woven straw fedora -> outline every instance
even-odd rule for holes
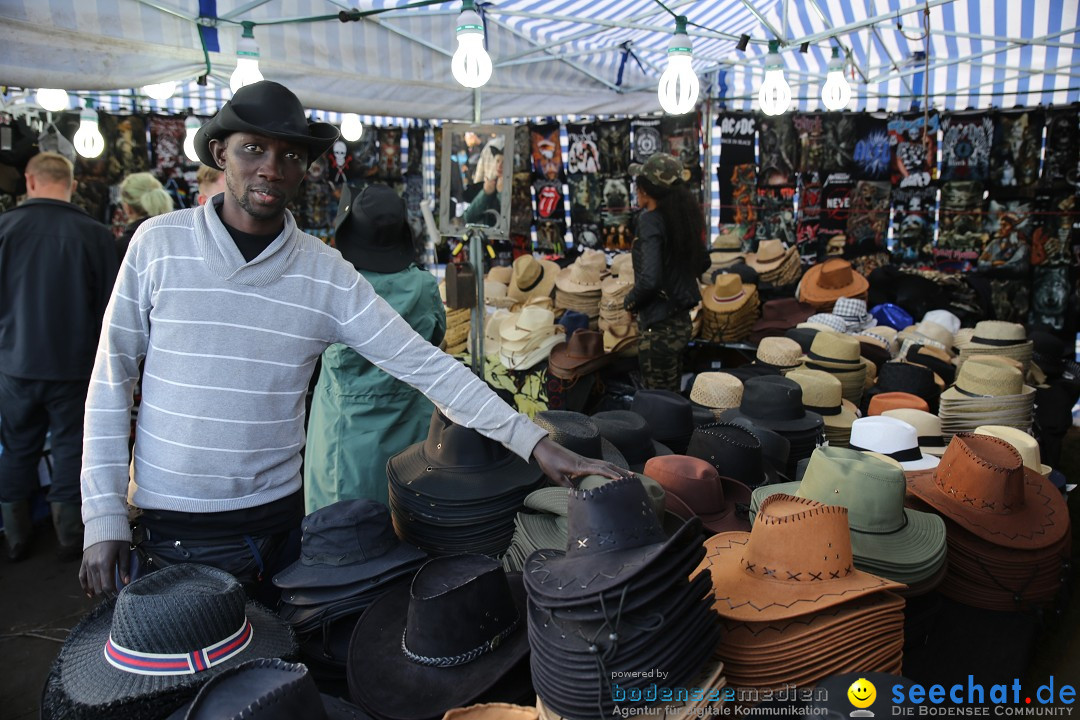
[[[900,409],[912,409],[929,413],[929,406],[925,399],[913,394],[904,392],[885,392],[876,394],[870,399],[867,411],[868,416],[881,415],[889,411]]]
[[[975,435],[986,435],[998,438],[1007,442],[1015,448],[1020,454],[1025,466],[1045,477],[1051,472],[1052,468],[1048,465],[1041,462],[1041,456],[1039,444],[1034,437],[1017,428],[993,425],[984,425],[975,429]]]
[[[733,313],[743,308],[751,298],[755,288],[751,285],[743,284],[739,275],[732,273],[722,273],[717,275],[711,288],[706,288],[703,293],[703,303],[706,309],[719,313]]]
[[[757,252],[746,255],[746,264],[760,272],[765,272],[775,269],[786,258],[787,250],[778,238],[760,241]]]
[[[961,348],[968,352],[974,349],[984,350],[989,349],[1002,352],[1010,352],[1018,354],[1022,351],[1030,350],[1033,342],[1027,338],[1026,330],[1022,324],[993,320],[986,320],[976,324],[971,340]]]
[[[603,270],[598,267],[596,263],[583,261],[586,256],[583,256],[566,268],[560,270],[556,279],[556,287],[561,291],[573,294],[592,293],[600,293],[602,290]]]
[[[920,448],[924,453],[940,457],[946,449],[946,443],[942,435],[941,419],[925,410],[909,408],[888,409],[881,413],[884,417],[893,417],[904,421],[916,428]]]
[[[954,435],[937,468],[908,474],[909,491],[974,534],[993,544],[1020,549],[1036,549],[1046,547],[1060,540],[1069,530],[1068,511],[1062,496],[1050,482],[1036,471],[1026,468],[1020,455],[1010,443],[993,436],[959,433]]]
[[[810,350],[806,353],[807,362],[826,366],[831,369],[848,370],[856,370],[862,366],[859,342],[854,337],[834,332],[822,331],[814,337]]]
[[[722,617],[739,621],[765,622],[807,615],[869,594],[904,587],[900,584],[855,569],[846,508],[781,494],[767,499],[762,504],[750,533],[723,533],[705,540],[707,556],[698,569],[707,569],[711,573],[716,598],[714,608]]]
[[[123,701],[136,703],[172,692],[190,691],[186,698],[220,671],[254,658],[292,658],[298,650],[290,626],[263,606],[248,600],[244,589],[232,575],[218,569],[198,564],[178,564],[150,573],[124,587],[116,597],[99,605],[73,629],[57,657],[59,677],[58,691],[64,694],[64,701],[87,712]]]
[[[691,401],[707,408],[721,409],[739,408],[743,394],[743,384],[739,379],[728,373],[718,372],[705,372],[697,375],[691,390],[690,397]]]
[[[508,285],[508,297],[518,302],[526,302],[529,298],[551,296],[559,270],[557,263],[545,260],[539,260],[530,255],[523,255],[515,259],[512,268],[512,276],[511,281]]]
[[[916,343],[936,348],[951,355],[953,351],[954,336],[948,329],[932,321],[925,320],[915,325],[905,329],[898,334],[898,338],[902,341],[910,340]]]
[[[787,374],[788,378],[795,381],[802,387],[803,403],[804,408],[821,415],[825,425],[829,427],[850,428],[856,420],[856,414],[849,408],[844,405],[842,396],[843,390],[841,382],[833,376],[825,372],[800,368]]]
[[[855,271],[847,260],[831,258],[809,268],[803,276],[800,286],[798,299],[816,306],[830,306],[840,297],[856,297],[867,291],[869,284],[865,277]]]
[[[490,269],[487,274],[487,279],[504,285],[509,286],[513,278],[513,267],[506,265],[508,266],[495,266]]]
[[[801,361],[802,350],[798,343],[789,338],[781,337],[766,337],[761,340],[756,351],[756,362],[785,370],[797,367]]]
[[[987,400],[993,405],[993,399],[1006,397],[1027,396],[1034,394],[1034,388],[1024,385],[1022,373],[1015,368],[981,357],[973,357],[961,366],[954,385],[941,394],[942,401],[967,401],[974,404]]]
[[[915,427],[897,418],[881,416],[874,416],[857,419],[852,427],[850,443],[851,449],[876,452],[890,457],[899,462],[905,471],[913,471],[929,469],[938,466],[939,457],[923,454],[919,445],[918,432]]]

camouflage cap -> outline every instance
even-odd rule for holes
[[[665,188],[670,187],[676,183],[687,179],[687,175],[681,162],[670,154],[659,152],[649,157],[644,164],[632,163],[628,170],[633,177],[640,175],[646,178],[650,183]]]

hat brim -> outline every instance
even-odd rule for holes
[[[760,425],[771,430],[783,432],[807,432],[824,427],[824,422],[821,416],[810,411],[805,411],[803,418],[780,420],[754,417],[744,414],[740,407],[724,411],[721,415],[721,420],[727,422],[741,417],[756,425]]]
[[[707,554],[700,568],[710,570],[716,595],[714,607],[723,618],[754,622],[778,620],[807,614],[877,592],[904,588],[902,584],[866,573],[856,569],[843,577],[810,583],[780,582],[760,579],[746,572],[741,563],[742,554],[751,533],[732,532],[715,535],[704,542]]]
[[[804,273],[800,287],[800,295],[798,300],[809,303],[826,303],[834,301],[841,297],[853,297],[861,294],[869,289],[869,282],[864,276],[852,269],[852,280],[848,285],[836,288],[821,288],[815,284],[822,272],[823,262],[812,266]]]
[[[942,514],[979,537],[993,544],[1020,549],[1040,549],[1061,540],[1069,528],[1069,513],[1063,497],[1047,478],[1024,466],[1024,503],[1011,514],[996,514],[977,510],[974,504],[968,504],[943,490],[934,479],[935,470],[927,470],[905,473],[910,492]]]
[[[319,122],[309,122],[307,135],[288,132],[275,132],[246,121],[237,114],[229,101],[224,104],[217,114],[199,128],[195,136],[194,145],[199,160],[209,167],[223,170],[214,157],[210,147],[210,140],[221,140],[235,132],[245,132],[303,144],[309,148],[309,154],[307,161],[309,165],[328,151],[339,138],[340,134],[337,127],[329,123]]]
[[[507,574],[511,595],[519,616],[517,628],[494,649],[467,663],[450,667],[429,667],[412,662],[401,652],[412,586],[405,582],[386,594],[366,610],[355,627],[350,641],[347,674],[350,696],[354,702],[382,716],[403,720],[418,720],[441,716],[446,710],[467,705],[499,682],[529,651],[525,593],[520,573]]]
[[[60,668],[59,682],[68,700],[86,709],[131,701],[169,691],[197,688],[223,670],[256,658],[293,658],[297,652],[296,641],[288,625],[268,609],[254,602],[247,602],[245,611],[252,628],[251,640],[246,648],[228,660],[201,672],[184,675],[143,675],[120,670],[106,661],[104,650],[111,631],[116,601],[115,596],[98,606],[72,630],[57,659]]]
[[[719,512],[700,513],[692,508],[681,498],[669,491],[665,497],[667,509],[685,520],[695,516],[700,519],[704,528],[711,534],[736,531],[749,531],[750,525],[748,518],[740,512],[740,506],[748,506],[751,499],[752,491],[747,485],[731,478],[720,477],[724,495],[724,506]]]
[[[555,286],[556,279],[560,270],[557,264],[548,260],[538,260],[542,269],[542,276],[535,285],[527,290],[520,289],[513,278],[509,284],[507,293],[508,297],[518,302],[525,302],[531,298],[550,296]]]
[[[304,564],[302,560],[298,560],[287,567],[273,577],[273,584],[282,589],[336,587],[360,583],[393,573],[428,557],[424,552],[400,541],[396,546],[384,554],[364,562],[350,565]]]
[[[411,492],[432,498],[452,502],[482,501],[514,493],[539,482],[544,476],[543,470],[534,462],[527,462],[519,457],[508,453],[502,460],[488,465],[463,468],[440,468],[438,462],[427,457],[422,442],[410,446],[398,454],[391,456],[387,464],[387,472],[392,481],[396,481]]]

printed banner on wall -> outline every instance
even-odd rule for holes
[[[561,153],[560,132],[560,127],[558,123],[530,125],[533,168],[534,174],[538,179],[551,180],[561,180],[563,173],[563,165]]]
[[[630,120],[612,120],[599,122],[599,145],[600,173],[607,176],[626,175],[629,169],[630,147]]]
[[[885,116],[867,113],[855,115],[854,145],[851,174],[857,179],[865,180],[884,181],[890,180],[891,148],[888,131],[888,121]]]
[[[858,257],[886,251],[886,235],[888,230],[891,187],[889,182],[857,181],[851,197],[850,212],[848,220],[846,257]]]
[[[719,226],[719,234],[723,235],[734,231],[742,241],[743,249],[749,250],[756,232],[757,214],[757,197],[756,166],[752,163],[732,167],[723,165],[717,167],[717,173],[721,202]]]
[[[1039,178],[1039,169],[1043,138],[1043,114],[1041,110],[997,112],[994,117],[994,133],[990,159],[990,179],[993,187],[1005,189],[1012,193],[1034,190]]]
[[[1047,112],[1044,164],[1039,186],[1049,189],[1075,189],[1080,179],[1078,168],[1080,161],[1080,113],[1074,109],[1055,109]]]
[[[1034,221],[1034,228],[1032,232],[1032,253],[1031,260],[1033,265],[1067,265],[1070,261],[1075,234],[1075,226],[1080,217],[1076,191],[1064,191],[1056,193],[1050,191],[1038,194],[1036,201],[1037,212]]]
[[[661,119],[636,119],[631,122],[633,137],[633,163],[643,164],[650,157],[661,149],[662,143],[660,128]]]
[[[982,273],[996,277],[1026,277],[1030,268],[1031,240],[1033,225],[1033,202],[1027,199],[1012,199],[1008,200],[990,199],[986,216],[986,244],[978,260],[978,268]]]
[[[682,116],[669,116],[662,119],[661,130],[664,150],[680,160],[685,170],[689,171],[689,176],[688,182],[692,185],[700,185],[701,179],[700,156],[700,137],[697,113],[692,113]]]
[[[754,248],[763,240],[779,239],[789,247],[796,245],[794,198],[796,190],[794,186],[782,187],[758,187],[758,220]]]
[[[948,272],[961,272],[973,269],[984,244],[984,192],[982,183],[973,181],[956,181],[942,184],[940,205],[940,227],[937,244],[934,251],[935,259],[938,269]]]
[[[994,126],[992,117],[987,113],[947,114],[942,121],[942,161],[941,180],[946,181],[973,181],[984,182],[989,179],[989,165]]]
[[[927,116],[922,113],[891,117],[887,124],[891,152],[891,182],[894,187],[927,187],[937,178],[937,137],[939,126],[939,118],[936,112],[930,112]]]
[[[568,148],[567,153],[567,173],[572,177],[576,175],[595,175],[600,171],[599,132],[596,123],[567,123]]]
[[[735,112],[722,113],[717,117],[716,124],[720,128],[721,137],[719,144],[719,161],[722,165],[733,166],[755,163],[756,150],[756,118],[753,113]]]
[[[893,262],[898,264],[919,265],[928,263],[933,258],[934,218],[937,201],[937,189],[932,187],[928,188],[909,188],[895,188],[892,193],[893,201],[893,244],[891,249]]]
[[[761,186],[788,186],[796,184],[795,171],[798,161],[799,145],[791,114],[773,117],[758,114],[757,119],[759,152],[758,161],[758,181]]]
[[[802,172],[817,172],[825,174],[836,172],[848,172],[852,169],[856,138],[856,123],[854,115],[834,113],[807,113],[793,115],[792,120],[799,142],[799,158],[798,169]]]
[[[1035,267],[1032,278],[1032,296],[1030,322],[1034,324],[1044,324],[1059,330],[1063,328],[1069,296],[1069,268],[1065,266],[1044,267]]]

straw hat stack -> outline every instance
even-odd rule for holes
[[[513,269],[509,266],[495,266],[490,269],[485,278],[484,285],[485,304],[497,308],[511,308],[517,301],[508,296],[508,288],[513,276]]]
[[[720,273],[716,278],[712,286],[703,289],[703,321],[701,333],[702,339],[715,342],[736,342],[747,338],[757,318],[760,302],[756,286],[742,283],[740,276],[732,273]]]
[[[634,285],[634,276],[631,268],[630,272],[624,272],[617,276],[611,276],[604,278],[601,284],[601,296],[599,308],[598,330],[605,331],[612,326],[628,326],[634,323],[633,315],[623,307],[625,299]]]
[[[861,404],[867,373],[867,367],[860,354],[860,344],[854,337],[823,330],[815,336],[803,364],[806,369],[823,371],[832,375],[840,381],[843,389],[843,397],[857,406]]]
[[[764,240],[759,244],[757,252],[748,254],[745,261],[747,265],[757,271],[760,281],[776,287],[783,287],[793,284],[799,279],[801,272],[801,264],[797,248],[793,247],[785,249],[783,244],[779,239]]]
[[[904,329],[897,335],[902,344],[900,350],[901,356],[905,356],[911,346],[916,345],[931,347],[948,354],[952,355],[955,339],[953,333],[947,328],[933,321],[923,320],[918,324]]]
[[[961,366],[954,385],[942,393],[938,413],[942,420],[942,432],[947,437],[963,432],[971,432],[981,425],[1001,425],[1028,431],[1032,424],[1035,394],[1034,388],[1025,385],[1023,375],[1020,370],[987,357],[974,356]]]
[[[798,383],[802,387],[804,408],[821,415],[824,422],[824,434],[829,446],[845,448],[849,446],[852,425],[857,418],[853,404],[842,399],[842,386],[837,378],[825,372],[800,368],[787,374],[788,378]]]
[[[959,361],[962,367],[968,358],[974,355],[994,355],[1014,359],[1021,363],[1023,372],[1026,373],[1033,355],[1033,341],[1028,338],[1024,326],[1017,323],[990,320],[980,322],[976,325],[970,341],[959,346]]]
[[[446,308],[446,315],[447,326],[444,337],[445,353],[452,355],[458,355],[467,351],[471,325],[469,308],[455,309]]]
[[[499,348],[498,353],[500,361],[508,370],[526,370],[548,359],[551,351],[558,344],[565,341],[565,330],[563,326],[556,324],[552,310],[536,305],[527,305],[520,311],[507,316],[498,324],[499,340]]]
[[[832,674],[851,672],[900,672],[903,641],[904,600],[892,592],[905,586],[855,568],[848,508],[779,493],[762,501],[751,532],[724,532],[705,540],[706,557],[698,569],[707,569],[712,577],[716,612],[721,616],[723,632],[714,654],[724,662],[726,679],[731,686],[751,688],[774,688],[782,685],[813,686]]]
[[[962,604],[991,610],[1012,611],[1049,606],[1056,600],[1068,575],[1071,533],[1069,513],[1062,495],[1048,479],[1026,466],[1014,446],[998,437],[965,433],[954,436],[936,468],[907,474],[909,493],[918,499],[908,503],[937,512],[945,519],[948,549],[948,569],[940,592]]]
[[[580,312],[590,317],[590,326],[594,329],[598,328],[599,308],[602,292],[602,280],[607,270],[606,259],[602,251],[587,251],[570,266],[560,270],[555,282],[555,307]]]

